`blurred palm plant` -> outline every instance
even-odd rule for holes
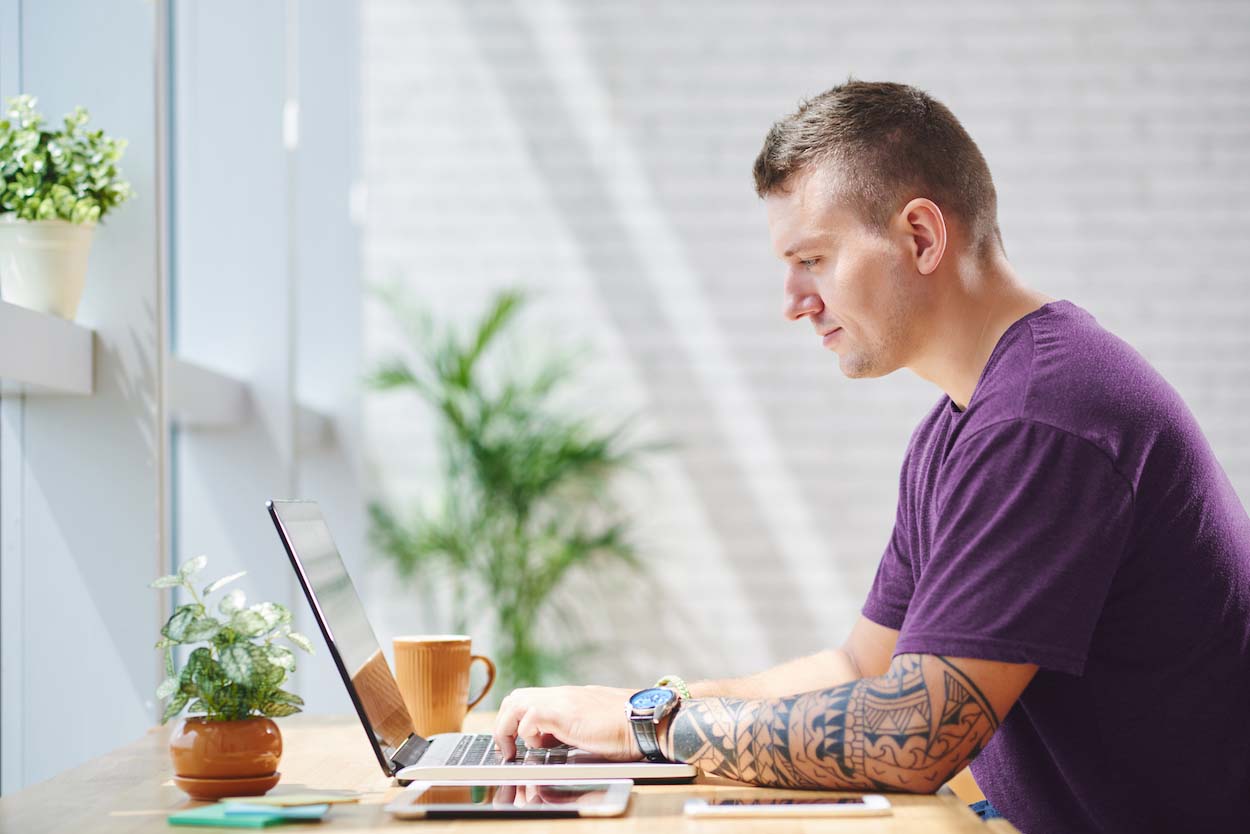
[[[467,334],[435,326],[428,316],[410,311],[393,292],[386,299],[413,338],[418,362],[391,359],[376,369],[368,383],[377,390],[410,389],[431,406],[437,418],[445,481],[437,506],[419,508],[404,519],[381,501],[370,504],[372,543],[394,561],[402,577],[431,568],[445,570],[453,584],[453,628],[463,633],[483,602],[494,617],[494,648],[505,693],[515,686],[541,685],[569,673],[572,659],[591,650],[573,641],[542,647],[538,635],[553,595],[572,572],[594,565],[617,563],[640,568],[626,534],[627,524],[611,496],[610,483],[644,449],[624,443],[624,424],[606,432],[552,404],[553,392],[573,375],[570,360],[547,360],[535,371],[525,374],[514,367],[494,374],[484,373],[484,358],[515,319],[524,303],[520,292],[498,293],[482,318]]]

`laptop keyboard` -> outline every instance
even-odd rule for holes
[[[466,766],[497,765],[503,763],[495,746],[493,736],[489,734],[466,735],[461,737],[447,761],[447,766]],[[571,748],[566,744],[550,748],[528,749],[520,738],[516,738],[517,751],[515,757],[505,764],[530,765],[553,764],[566,764],[568,752]]]

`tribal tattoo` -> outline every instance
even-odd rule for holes
[[[992,707],[974,683],[945,657],[905,653],[895,657],[888,671],[881,677],[863,679],[829,689],[773,700],[701,699],[684,702],[666,734],[671,757],[717,775],[762,786],[798,788],[871,789],[926,793],[935,791],[981,752],[1000,722]]]

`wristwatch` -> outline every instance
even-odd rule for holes
[[[660,749],[656,731],[658,724],[667,716],[676,710],[680,704],[681,697],[675,690],[664,687],[654,687],[639,691],[629,698],[627,714],[641,752],[647,760],[654,762],[668,762]]]

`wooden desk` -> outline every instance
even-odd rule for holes
[[[627,817],[601,820],[469,821],[418,822],[394,820],[381,809],[400,789],[382,774],[356,717],[299,716],[280,720],[284,738],[281,784],[271,793],[348,789],[366,794],[358,805],[335,805],[322,823],[278,826],[267,831],[364,831],[376,828],[407,829],[412,832],[581,832],[690,832],[700,834],[739,834],[743,832],[854,832],[858,834],[1013,834],[1010,825],[984,826],[960,799],[948,792],[934,796],[890,795],[895,807],[894,816],[853,820],[770,820],[692,821],[681,816],[685,797],[745,790],[733,782],[702,778],[695,785],[636,786]],[[134,743],[0,800],[0,832],[30,834],[49,832],[168,832],[196,830],[169,827],[165,818],[170,812],[195,806],[173,785],[167,747],[168,727],[156,728]],[[485,730],[490,726],[489,714],[476,714],[466,729]]]

